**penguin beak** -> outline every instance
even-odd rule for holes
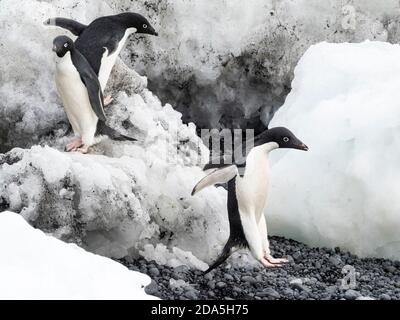
[[[52,50],[53,52],[57,52],[57,49],[55,45],[53,45]]]
[[[299,150],[308,151],[309,150],[308,146],[303,143],[301,143],[298,147]]]

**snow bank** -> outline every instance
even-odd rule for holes
[[[193,128],[181,124],[174,128],[175,120],[163,121],[163,116],[175,116],[176,112],[167,106],[163,108],[159,105],[159,113],[151,109],[152,103],[145,104],[143,99],[137,95],[130,97],[123,94],[121,98],[127,103],[115,108],[137,108],[143,114],[135,113],[135,123],[143,128],[149,126],[142,142],[134,143],[113,142],[107,139],[96,146],[92,154],[85,155],[73,153],[65,153],[50,147],[35,146],[30,149],[15,149],[4,155],[0,155],[0,207],[12,210],[19,213],[36,227],[51,233],[64,240],[76,242],[97,253],[119,258],[129,255],[136,255],[145,245],[162,243],[170,248],[177,247],[182,250],[191,252],[201,259],[210,259],[216,255],[220,245],[227,235],[227,215],[223,214],[225,210],[226,192],[220,189],[209,191],[198,197],[191,197],[190,193],[193,186],[203,175],[201,169],[195,165],[199,156],[195,147],[199,146],[200,140],[196,135]],[[177,257],[181,264],[186,264],[184,259]],[[163,124],[169,128],[164,129]]]
[[[156,299],[144,293],[144,287],[150,284],[150,278],[138,272],[130,271],[120,264],[109,259],[87,252],[73,244],[67,244],[57,239],[45,235],[42,231],[32,228],[20,215],[10,212],[1,212],[0,217],[0,299],[129,299]]]
[[[309,46],[324,40],[332,42],[358,42],[367,39],[398,43],[400,39],[399,24],[400,7],[397,0],[378,1],[372,0],[354,0],[350,1],[334,0],[253,0],[244,2],[240,0],[216,0],[200,1],[172,0],[168,1],[150,0],[139,0],[133,2],[129,0],[108,0],[115,10],[125,7],[144,12],[154,20],[161,37],[138,42],[133,42],[126,54],[124,61],[133,65],[135,69],[146,74],[149,78],[150,87],[162,100],[171,103],[184,115],[184,119],[196,122],[199,127],[213,128],[226,127],[259,128],[262,120],[267,125],[274,111],[282,105],[289,90],[294,68],[302,55]]]
[[[159,37],[133,37],[123,55],[124,62],[149,78],[150,89],[165,102],[171,103],[183,116],[185,122],[194,121],[198,127],[215,128],[223,127],[262,128],[261,122],[267,124],[275,110],[281,106],[289,90],[294,67],[305,50],[312,44],[325,40],[333,42],[373,40],[400,42],[398,1],[355,0],[350,3],[337,0],[324,1],[316,0],[253,0],[244,4],[239,0],[188,1],[184,0],[165,1],[153,0],[104,0],[55,0],[49,1],[27,0],[0,0],[0,7],[0,101],[0,152],[8,151],[13,147],[29,147],[43,141],[43,137],[64,131],[67,121],[58,97],[55,93],[54,76],[54,55],[51,51],[52,41],[55,36],[69,32],[56,28],[43,26],[42,22],[50,16],[65,16],[88,24],[96,17],[129,10],[139,12],[147,16],[160,33]]]
[[[339,246],[362,256],[374,256],[400,259],[400,173],[399,169],[400,149],[400,112],[399,108],[400,94],[400,46],[379,42],[366,42],[359,44],[337,44],[321,43],[310,48],[302,58],[295,71],[295,78],[292,84],[293,88],[284,105],[274,116],[271,126],[284,125],[293,130],[311,149],[308,153],[292,151],[274,153],[280,160],[274,165],[269,206],[266,211],[270,230],[275,234],[283,235],[317,246]]]
[[[120,132],[137,138],[139,142],[113,142],[106,138],[93,148],[90,155],[68,154],[61,151],[73,137],[67,132],[68,122],[55,89],[54,76],[55,56],[51,51],[52,40],[57,35],[67,32],[57,28],[45,27],[42,22],[50,16],[71,17],[85,23],[96,17],[127,9],[120,7],[113,9],[105,2],[93,1],[43,1],[25,0],[20,2],[1,0],[0,5],[0,44],[0,78],[0,141],[0,151],[19,146],[8,153],[0,156],[0,210],[9,209],[20,214],[33,225],[65,241],[73,241],[98,254],[120,258],[126,255],[134,256],[150,246],[166,245],[167,251],[147,251],[146,257],[199,267],[204,266],[202,259],[214,259],[227,236],[226,193],[222,190],[206,192],[198,197],[191,197],[190,192],[193,186],[203,175],[198,165],[208,159],[208,151],[197,136],[195,126],[182,124],[181,114],[168,105],[164,105],[146,88],[147,80],[119,61],[113,71],[107,90],[116,100],[106,111],[109,125]]]

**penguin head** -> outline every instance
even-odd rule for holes
[[[120,20],[129,28],[134,28],[136,29],[136,33],[147,34],[151,35],[158,36],[158,34],[147,19],[143,16],[139,14],[135,13],[123,13],[116,16],[116,18]]]
[[[69,51],[74,47],[74,45],[73,40],[66,36],[57,36],[53,41],[53,50],[57,55],[58,57],[62,57]]]
[[[274,142],[278,145],[278,148],[288,148],[302,150],[307,152],[309,148],[301,141],[288,129],[284,127],[276,127],[265,131],[255,138],[256,145],[259,145],[267,143]]]

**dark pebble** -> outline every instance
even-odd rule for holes
[[[292,240],[275,237],[270,237],[270,243],[276,257],[286,256],[292,263],[285,264],[282,268],[265,268],[260,265],[250,264],[244,267],[239,267],[232,258],[210,273],[206,274],[199,270],[192,270],[185,266],[174,268],[159,265],[155,262],[139,258],[126,257],[118,261],[125,265],[131,270],[139,271],[148,275],[153,279],[150,285],[145,288],[146,293],[153,295],[162,299],[214,299],[218,300],[229,299],[241,300],[245,299],[258,300],[270,299],[335,300],[362,300],[367,299],[400,300],[400,262],[382,259],[361,259],[352,254],[335,249],[317,248],[310,248],[305,245]],[[342,280],[345,275],[341,271],[345,263],[353,266],[356,271],[356,288],[347,290],[342,287]],[[183,280],[189,285],[176,289],[170,288],[169,283],[171,278],[178,280]]]

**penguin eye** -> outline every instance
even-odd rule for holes
[[[283,140],[285,143],[289,142],[290,138],[289,140],[289,137],[284,137]]]
[[[65,43],[64,46],[66,49],[68,47],[68,43]]]
[[[147,29],[148,25],[147,27],[147,24],[143,24],[143,28],[146,29]]]

